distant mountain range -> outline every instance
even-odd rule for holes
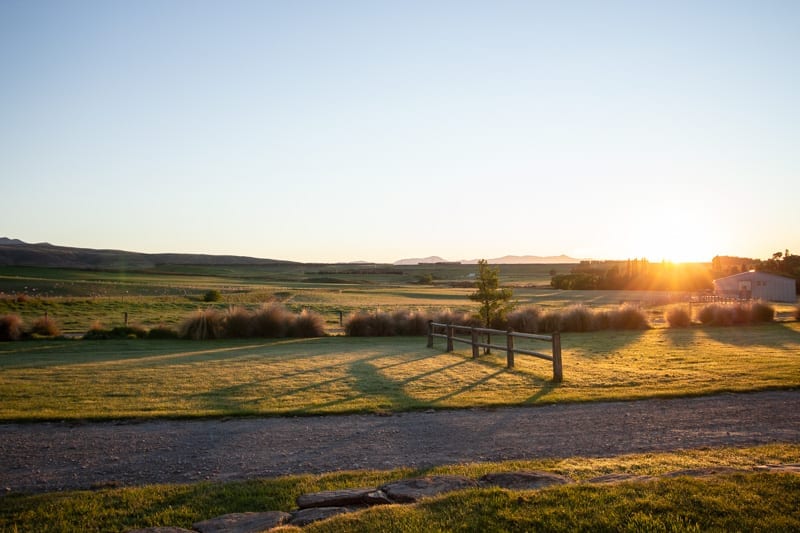
[[[47,243],[27,243],[17,239],[0,237],[0,266],[24,266],[87,269],[137,269],[150,268],[160,265],[262,265],[291,264],[296,262],[281,260],[256,258],[243,256],[175,253],[144,253],[116,250],[80,248],[54,245]],[[491,264],[560,264],[577,263],[581,261],[564,255],[543,257],[530,255],[522,256],[510,255],[487,260]],[[403,259],[392,263],[397,266],[443,263],[468,264],[476,264],[478,259],[455,261],[448,261],[438,256]],[[354,262],[353,264],[369,264],[365,262]]]
[[[487,259],[488,264],[576,264],[582,260],[563,255],[555,256],[542,256],[526,255],[522,256],[508,255],[503,257]],[[432,256],[424,258],[412,258],[404,259],[394,262],[393,265],[403,266],[423,264],[447,263],[470,264],[477,264],[480,259],[475,259],[455,261],[448,261],[438,256]]]
[[[198,254],[164,253],[153,254],[113,250],[103,250],[58,246],[47,243],[30,244],[16,239],[0,237],[0,266],[26,266],[87,269],[135,269],[150,268],[160,265],[262,265],[287,264],[293,262],[238,256]]]

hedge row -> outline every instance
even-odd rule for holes
[[[545,311],[537,307],[528,307],[509,313],[505,322],[498,325],[498,329],[511,328],[518,332],[533,333],[572,332],[593,331],[605,329],[645,329],[649,327],[645,314],[640,310],[630,306],[623,306],[615,310],[592,310],[582,306],[573,306],[564,311]],[[345,325],[345,333],[350,336],[373,336],[426,335],[428,321],[476,327],[481,325],[480,320],[472,314],[464,312],[443,311],[431,314],[421,311],[398,310],[391,313],[380,311],[370,313],[362,312],[351,314]]]
[[[225,338],[247,338],[320,337],[325,335],[323,318],[317,313],[305,310],[299,313],[293,313],[282,306],[274,304],[262,307],[254,312],[240,307],[234,307],[224,311],[209,309],[198,311],[180,325],[178,332],[178,337],[197,340]]]

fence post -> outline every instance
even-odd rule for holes
[[[512,369],[514,366],[514,344],[513,329],[509,328],[507,332],[507,368]]]
[[[562,361],[561,346],[560,333],[557,331],[552,334],[553,368],[553,382],[562,382],[563,378]]]
[[[472,355],[473,359],[477,359],[479,356],[478,338],[478,334],[474,327],[471,329],[471,333]]]
[[[428,332],[427,347],[432,349],[433,345],[433,320],[429,320],[428,323]]]
[[[453,345],[454,327],[450,324],[446,325],[447,331],[447,343],[446,350],[447,352],[451,352],[454,350]]]
[[[492,344],[491,343],[491,333],[486,333],[487,345]],[[491,349],[488,345],[484,349],[484,354],[491,354]]]

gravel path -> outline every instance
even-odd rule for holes
[[[0,424],[0,489],[10,492],[82,489],[98,486],[242,479],[362,468],[385,469],[401,466],[424,467],[450,463],[572,456],[600,456],[712,446],[749,446],[774,442],[800,443],[800,391],[774,391],[748,394],[727,394],[696,398],[553,405],[547,406],[404,413],[387,416],[369,415],[181,421]]]

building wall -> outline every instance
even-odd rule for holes
[[[715,292],[720,295],[793,303],[797,301],[797,297],[795,289],[795,281],[789,278],[761,272],[746,272],[714,280]]]

